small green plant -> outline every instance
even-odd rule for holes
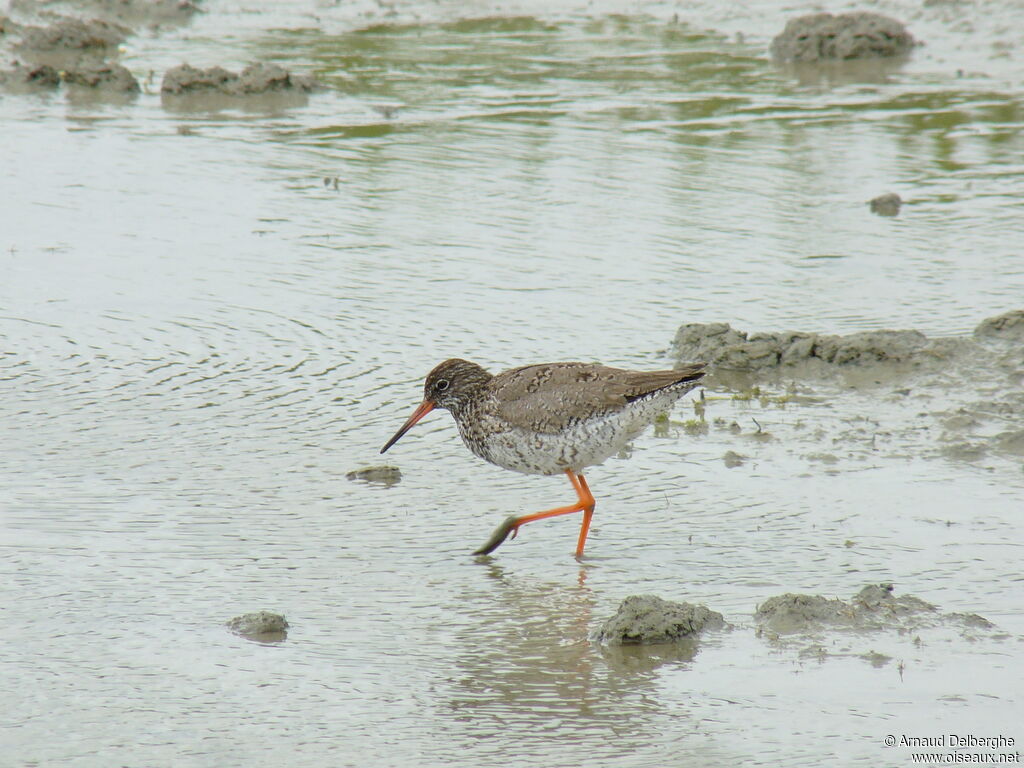
[[[691,419],[683,422],[682,426],[688,435],[700,435],[707,434],[709,428],[707,422],[702,418],[700,419]]]

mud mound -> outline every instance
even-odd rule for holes
[[[124,66],[114,63],[99,62],[94,64],[86,64],[59,72],[49,65],[27,66],[16,63],[12,69],[0,71],[0,91],[11,93],[36,93],[55,90],[62,82],[79,93],[87,92],[93,96],[125,95],[132,96],[140,91],[139,83]]]
[[[714,417],[720,400],[729,399],[763,409],[797,409],[800,417],[784,437],[807,461],[828,463],[834,472],[856,456],[863,460],[884,450],[890,455],[930,457],[995,466],[1008,461],[1019,473],[1024,441],[1020,415],[1024,409],[1024,310],[1013,310],[982,321],[970,336],[935,339],[915,331],[874,331],[840,336],[797,332],[748,334],[723,323],[681,325],[672,346],[677,365],[700,359],[714,364],[705,382],[714,396],[695,405],[698,422],[681,425],[692,434],[700,434],[699,427],[733,431],[744,443],[730,446],[735,456],[725,458],[727,467],[737,468],[753,440],[771,440],[770,420],[755,433],[742,434],[737,422]]]
[[[224,96],[239,97],[283,92],[305,94],[318,87],[315,78],[305,75],[293,75],[279,65],[258,63],[248,66],[240,73],[234,73],[219,67],[200,69],[184,64],[167,71],[161,86],[161,94],[169,96],[183,96],[195,94],[215,94]]]
[[[399,468],[391,465],[379,465],[350,471],[346,474],[346,478],[350,481],[358,481],[388,487],[392,486],[401,481],[401,472]]]
[[[139,83],[131,73],[123,66],[119,64],[104,63],[68,71],[64,73],[64,80],[67,85],[107,92],[132,94],[140,91]]]
[[[85,62],[97,62],[117,52],[117,47],[133,32],[125,27],[96,19],[87,21],[70,18],[60,19],[45,27],[25,26],[18,29],[21,39],[13,48],[26,61],[36,64],[46,64],[62,69],[76,66]]]
[[[869,205],[870,211],[880,216],[889,217],[893,217],[899,214],[903,202],[899,195],[895,193],[886,193],[870,200]]]
[[[810,362],[826,366],[856,366],[870,364],[910,364],[947,359],[958,346],[951,340],[931,340],[920,332],[887,330],[863,332],[842,336],[797,332],[747,334],[724,323],[687,324],[680,327],[674,340],[674,349],[678,360],[702,360],[723,368],[742,370],[768,369]]]
[[[975,339],[1024,340],[1024,310],[1014,310],[982,322],[974,332],[974,338],[930,338],[916,330],[885,330],[861,332],[841,336],[802,332],[763,332],[750,334],[734,329],[727,323],[685,324],[678,329],[672,346],[678,363],[700,360],[724,369],[747,371],[764,371],[772,369],[785,369],[787,374],[814,374],[842,368],[887,368],[893,371],[939,368],[954,358],[973,354],[981,359],[993,357]]]
[[[26,66],[16,63],[12,69],[0,71],[0,90],[11,93],[24,93],[44,91],[56,89],[60,83],[60,74],[50,65]]]
[[[226,622],[227,628],[233,633],[251,640],[270,643],[284,640],[287,636],[288,623],[283,615],[265,611],[243,614]]]
[[[598,629],[595,638],[598,642],[610,645],[643,645],[673,643],[698,636],[705,629],[721,628],[725,625],[722,615],[702,605],[667,601],[652,595],[628,596],[620,605],[615,615],[610,618]]]
[[[981,339],[995,339],[1007,341],[1024,341],[1024,310],[1013,310],[982,321],[974,331],[974,337]]]
[[[28,14],[36,14],[55,11],[85,14],[122,25],[154,27],[165,24],[182,24],[188,22],[199,10],[198,5],[188,0],[12,0],[11,5],[12,10]]]
[[[761,626],[777,635],[808,634],[817,633],[829,628],[841,628],[854,631],[876,631],[886,629],[913,630],[942,625],[951,625],[960,627],[993,628],[992,624],[977,614],[941,613],[936,606],[911,595],[895,597],[893,584],[867,585],[848,602],[837,598],[825,598],[819,595],[794,594],[788,593],[770,598],[758,606],[754,618]]]
[[[773,39],[770,52],[776,60],[786,62],[810,62],[893,57],[908,54],[915,44],[915,40],[900,21],[878,14],[867,12],[853,12],[836,15],[825,13],[810,14],[790,20],[780,34]]]

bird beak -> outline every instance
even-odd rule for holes
[[[403,436],[407,431],[428,413],[435,408],[435,403],[425,399],[415,410],[409,418],[395,434],[389,439],[380,452],[382,454],[385,452]]]

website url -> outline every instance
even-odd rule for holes
[[[911,753],[911,760],[912,764],[928,764],[935,765],[958,764],[1021,764],[1021,752],[947,752],[945,753]]]

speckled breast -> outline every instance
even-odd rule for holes
[[[548,433],[514,427],[489,414],[481,413],[474,419],[457,419],[459,430],[466,445],[474,454],[495,465],[521,473],[551,475],[570,469],[576,472],[601,463],[619,452],[651,423],[658,414],[665,411],[683,393],[669,391],[632,403],[619,411],[604,415],[575,421],[561,431]]]

